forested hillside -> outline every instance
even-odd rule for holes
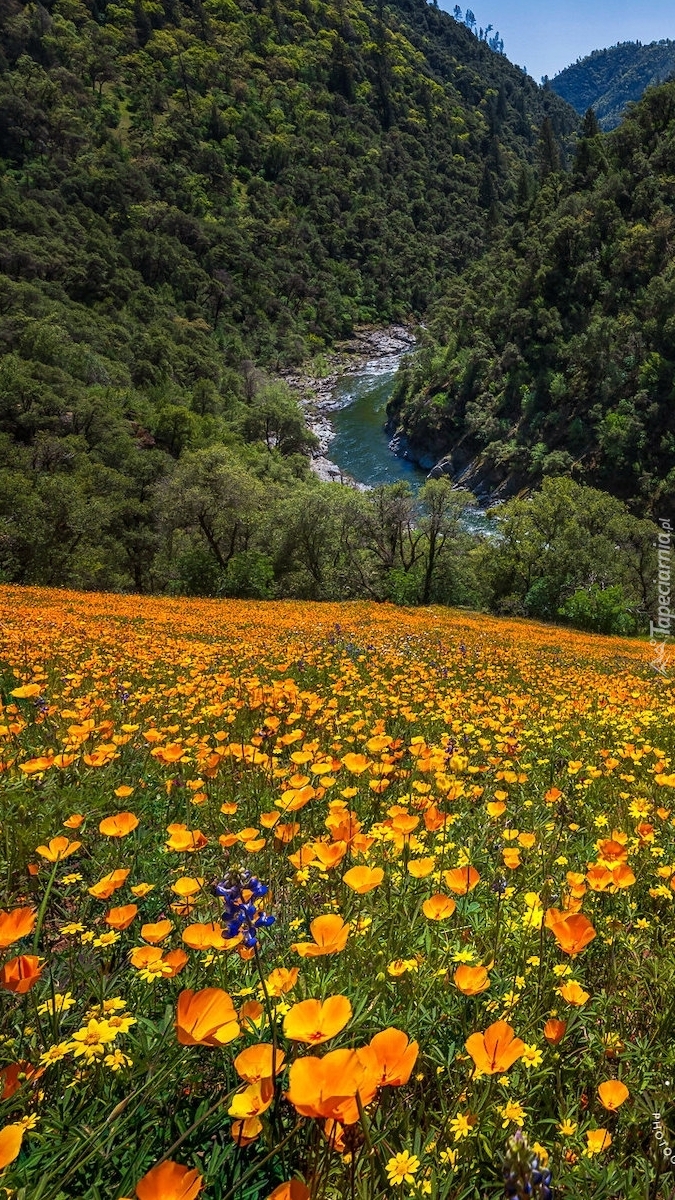
[[[645,45],[639,42],[624,42],[593,53],[577,61],[555,76],[550,82],[552,89],[583,115],[592,106],[600,125],[605,130],[613,129],[619,124],[628,104],[640,100],[648,87],[662,83],[675,73],[675,41],[664,39]]]
[[[602,136],[590,113],[571,174],[551,172],[497,247],[453,282],[432,317],[427,345],[403,374],[391,404],[391,418],[412,454],[431,462],[451,452],[446,468],[471,486],[505,494],[540,483],[545,476],[571,473],[574,478],[630,500],[637,511],[656,511],[675,495],[675,210],[675,82],[650,90],[616,132]]]
[[[75,0],[60,0],[49,8],[6,0],[0,127],[6,243],[1,266],[10,279],[30,280],[50,302],[67,305],[62,317],[115,361],[128,362],[129,335],[134,341],[134,383],[152,375],[153,353],[137,328],[175,315],[204,320],[236,364],[245,352],[268,359],[297,360],[326,339],[349,331],[353,321],[421,313],[442,278],[477,254],[485,238],[485,214],[494,200],[510,213],[519,163],[536,160],[540,125],[548,114],[562,138],[575,128],[571,112],[451,18],[417,0],[402,0],[394,7],[296,0],[235,4],[234,0],[88,6]],[[113,313],[128,329],[87,330]],[[21,292],[13,301],[30,306]]]
[[[59,1],[45,5],[2,0],[0,79],[0,340],[0,572],[7,580],[140,588],[187,587],[170,535],[177,511],[169,480],[181,489],[189,475],[186,454],[210,499],[226,490],[240,498],[290,494],[307,473],[305,453],[311,440],[290,397],[262,387],[259,368],[299,362],[351,330],[353,323],[419,315],[453,272],[479,255],[497,226],[513,214],[520,176],[537,165],[541,147],[562,146],[575,127],[575,114],[456,21],[420,0],[373,5],[363,0],[192,0]],[[244,520],[219,554],[223,564],[250,548]],[[201,459],[216,444],[227,468]],[[215,548],[192,513],[211,560]]]

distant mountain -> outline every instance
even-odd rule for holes
[[[645,45],[640,42],[624,42],[605,49],[596,51],[566,68],[550,81],[551,88],[582,114],[592,106],[602,129],[610,130],[618,126],[627,104],[632,101],[639,101],[648,87],[666,81],[675,71],[675,41],[665,39]]]

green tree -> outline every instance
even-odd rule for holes
[[[222,578],[235,554],[253,549],[255,534],[260,524],[265,505],[265,488],[229,450],[216,446],[184,454],[173,473],[157,487],[158,515],[173,552],[177,557],[185,546],[196,545],[211,563],[211,572],[207,580],[205,590],[213,589],[213,580]],[[197,586],[192,578],[192,591]],[[177,534],[180,542],[175,544]]]

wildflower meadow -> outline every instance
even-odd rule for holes
[[[2,587],[0,643],[0,1194],[22,1200],[377,1200],[387,1197],[463,1200],[474,1197],[667,1200],[675,1189],[665,1148],[675,1113],[675,697],[672,680],[652,671],[648,644],[441,609],[405,610],[388,605],[222,602],[94,595]]]

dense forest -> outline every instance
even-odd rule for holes
[[[551,88],[583,115],[589,108],[593,108],[601,129],[608,131],[619,125],[628,103],[640,101],[647,88],[668,80],[675,72],[675,41],[663,39],[644,45],[639,42],[624,42],[592,53],[566,68],[549,81]]]
[[[539,168],[542,140],[563,154],[576,127],[576,114],[553,93],[545,93],[467,26],[420,0],[369,3],[364,0],[120,0],[60,0],[46,4],[1,0],[0,111],[0,575],[10,581],[143,590],[264,590],[280,546],[266,541],[263,566],[253,557],[262,538],[260,514],[298,513],[298,494],[324,495],[307,467],[312,438],[293,399],[264,374],[316,354],[357,323],[420,315],[456,271],[481,254],[499,224],[516,213],[519,181]],[[275,587],[312,591],[287,552]],[[215,503],[222,528],[229,501],[236,515],[226,534],[213,532],[208,513]]]
[[[505,494],[540,484],[543,478],[566,474],[629,501],[636,512],[662,513],[675,496],[675,272],[673,254],[675,230],[675,82],[650,90],[614,133],[602,136],[590,111],[571,171],[549,171],[532,199],[524,197],[518,216],[497,245],[453,282],[431,318],[425,345],[403,372],[391,403],[391,418],[408,453],[431,462],[447,454],[446,470],[475,490]]]
[[[325,4],[319,0],[224,0],[35,5],[2,0],[0,254],[0,576],[7,581],[174,593],[459,603],[628,632],[652,605],[654,526],[608,495],[551,477],[535,500],[514,500],[500,510],[498,539],[472,536],[464,516],[472,497],[444,479],[430,481],[416,498],[404,484],[366,493],[319,482],[309,468],[314,438],[278,371],[320,355],[359,323],[423,317],[431,323],[422,352],[403,373],[399,395],[406,417],[420,409],[416,396],[432,394],[444,437],[463,432],[450,408],[447,369],[476,336],[482,348],[481,368],[468,371],[474,385],[489,357],[486,302],[466,304],[484,288],[507,322],[521,271],[547,252],[565,204],[601,188],[622,143],[606,143],[592,129],[575,152],[577,117],[566,103],[507,62],[490,33],[417,0]],[[630,203],[650,222],[661,192],[630,185],[627,145],[616,219],[631,224]],[[565,316],[563,263],[540,302],[535,349]],[[645,264],[623,268],[651,278],[669,237],[663,219],[629,244]],[[552,444],[539,477],[569,469],[564,452]],[[646,154],[668,157],[661,118]],[[667,391],[665,368],[648,359]],[[445,336],[459,313],[464,331]],[[585,312],[577,281],[577,324]],[[617,304],[628,304],[632,274]],[[598,259],[599,291],[608,265]]]

